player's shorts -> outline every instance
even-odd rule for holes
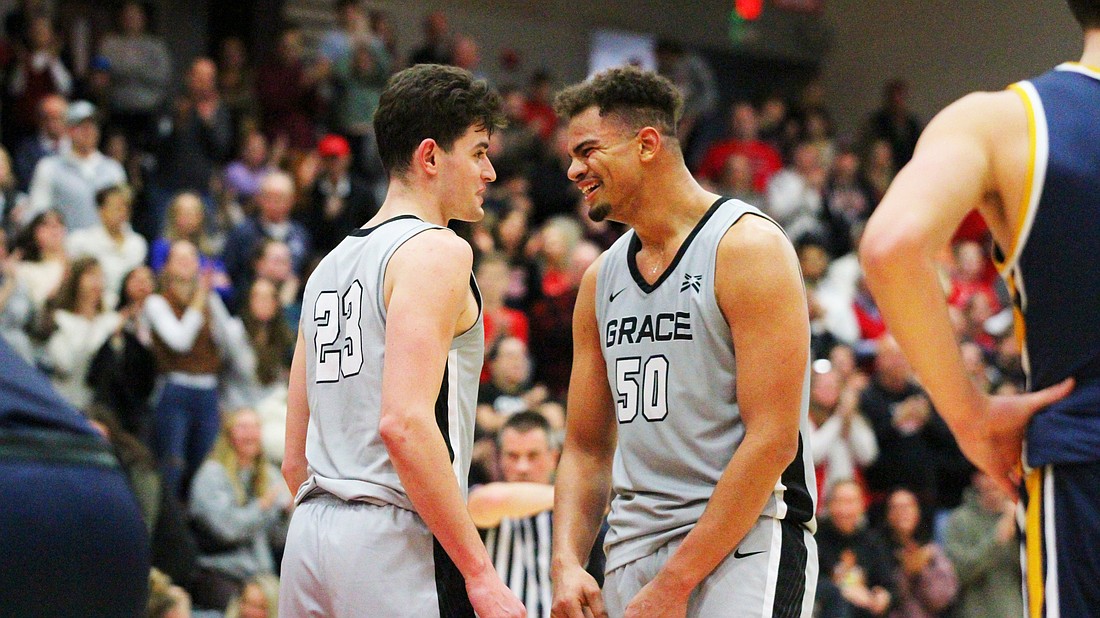
[[[810,618],[813,608],[818,570],[816,542],[810,532],[798,523],[762,517],[748,533],[740,544],[691,594],[687,614],[689,618]],[[642,587],[654,578],[685,537],[680,537],[663,546],[655,553],[608,572],[602,593],[609,616],[617,618],[623,615],[627,606]]]
[[[1024,567],[1023,581],[1025,605],[1029,618],[1045,618],[1093,616],[1100,610],[1100,555],[1100,462],[1076,464],[1053,464],[1030,470],[1025,479],[1021,503],[1024,537],[1022,552]]]
[[[279,615],[288,618],[418,617],[473,618],[474,613],[468,599],[463,578],[420,517],[413,512],[389,504],[379,505],[363,502],[346,502],[329,494],[322,493],[305,499],[296,509],[291,520],[282,564]]]

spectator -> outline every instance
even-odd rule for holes
[[[948,301],[951,305],[964,310],[975,295],[982,295],[991,315],[1001,309],[1001,302],[995,289],[996,272],[989,261],[982,246],[974,241],[963,241],[953,247],[955,266],[951,274],[951,288],[948,294]]]
[[[29,294],[34,306],[35,313],[41,311],[47,300],[55,295],[69,266],[69,259],[65,250],[66,230],[62,216],[55,210],[47,210],[36,215],[24,229],[16,240],[15,247],[21,254],[22,260],[16,265],[16,275]]]
[[[150,251],[149,264],[157,274],[163,267],[172,244],[178,240],[188,240],[199,249],[202,270],[208,270],[225,275],[223,266],[217,250],[218,246],[214,238],[207,234],[205,220],[205,207],[197,193],[183,192],[176,195],[169,204],[167,215],[162,235],[153,242]]]
[[[181,587],[175,584],[170,577],[154,567],[150,572],[148,580],[149,586],[149,598],[143,615],[147,618],[193,618],[191,596]]]
[[[477,428],[480,435],[496,435],[509,417],[523,411],[534,410],[547,399],[548,392],[545,386],[531,383],[531,365],[526,344],[520,339],[513,337],[504,337],[495,343],[491,349],[487,360],[492,369],[490,381],[479,387],[477,413]]]
[[[500,576],[523,602],[530,616],[549,618],[551,607],[549,569],[554,488],[551,483],[557,465],[559,452],[551,436],[550,426],[546,419],[534,412],[521,412],[508,419],[499,436],[503,482],[489,483],[472,488],[469,499],[469,509],[474,522],[482,532],[488,551]],[[602,582],[603,568],[602,539],[597,537],[586,568],[598,582]]]
[[[81,411],[91,403],[93,393],[86,380],[92,359],[100,348],[122,325],[122,319],[118,312],[105,310],[104,301],[104,277],[102,269],[95,257],[83,257],[73,261],[66,278],[62,282],[53,305],[53,319],[56,329],[51,335],[46,348],[52,381],[56,389],[72,405]]]
[[[860,408],[874,429],[881,452],[876,462],[868,470],[867,478],[874,505],[884,505],[887,492],[897,487],[904,487],[915,493],[924,505],[938,506],[937,473],[940,463],[938,445],[950,437],[944,420],[935,413],[927,396],[915,381],[912,369],[893,338],[887,335],[878,341],[874,372],[871,382],[861,395]]]
[[[421,64],[450,64],[452,60],[453,46],[446,17],[442,11],[433,11],[425,16],[423,23],[424,41],[421,46],[415,49],[410,56],[410,65]]]
[[[677,127],[677,136],[681,140],[685,154],[694,152],[693,142],[698,136],[697,127],[700,122],[709,120],[718,107],[719,95],[713,71],[707,62],[697,53],[687,51],[679,43],[668,40],[659,40],[655,47],[658,68],[658,72],[670,79],[683,95],[684,103],[681,118]]]
[[[233,135],[242,135],[258,128],[258,105],[255,92],[256,77],[254,67],[250,64],[244,42],[238,37],[230,36],[223,40],[219,48],[217,72],[218,76],[218,88],[222,101],[229,111],[233,122]]]
[[[884,85],[882,107],[872,114],[868,120],[865,135],[866,142],[883,139],[891,146],[893,169],[900,170],[911,159],[922,129],[921,123],[915,114],[908,108],[909,85],[904,79],[892,79]]]
[[[588,241],[580,241],[569,254],[570,268],[563,285],[556,289],[557,295],[543,297],[535,303],[529,315],[531,330],[531,340],[539,344],[531,351],[535,365],[534,380],[543,384],[548,388],[550,398],[560,401],[565,400],[572,363],[573,343],[571,333],[572,311],[584,272],[599,257],[601,249]]]
[[[766,199],[763,193],[756,190],[753,183],[753,168],[751,160],[745,155],[740,153],[734,153],[727,158],[725,163],[715,180],[715,187],[714,191],[722,195],[743,201],[751,205],[766,209]]]
[[[819,495],[818,503],[822,508],[827,502],[830,488],[842,481],[853,480],[865,488],[864,471],[878,456],[878,445],[871,426],[859,411],[859,388],[854,384],[845,384],[840,373],[832,368],[831,363],[827,371],[814,371],[811,376],[809,415],[813,427],[811,442]]]
[[[208,58],[197,58],[187,72],[185,93],[177,99],[168,123],[162,126],[156,181],[157,190],[152,200],[154,230],[161,227],[168,196],[183,191],[194,192],[201,196],[209,212],[215,205],[210,183],[217,177],[217,168],[229,159],[233,145],[232,120],[228,108],[222,103],[217,88],[216,65]]]
[[[99,223],[95,198],[98,191],[108,187],[125,184],[127,179],[123,167],[116,161],[107,157],[98,150],[100,133],[95,106],[85,101],[78,101],[69,105],[66,115],[71,148],[58,154],[43,158],[36,167],[30,186],[30,209],[36,213],[54,207],[63,215],[68,229],[73,230],[91,227]]]
[[[465,35],[457,35],[454,39],[450,64],[466,70],[473,74],[478,79],[487,79],[486,75],[478,69],[481,59],[479,47],[477,43],[472,37]]]
[[[767,186],[767,199],[765,212],[777,220],[791,238],[799,238],[807,234],[823,237],[826,232],[823,221],[823,198],[827,171],[822,165],[818,149],[808,142],[800,142],[794,149],[792,164],[782,169],[771,177]]]
[[[822,520],[815,536],[817,541],[820,567],[819,596],[825,588],[825,596],[837,593],[844,599],[853,618],[865,618],[875,616],[886,616],[896,595],[896,590],[891,564],[885,543],[879,534],[866,524],[863,493],[856,482],[840,482],[833,488],[827,505],[828,518]]]
[[[292,269],[292,258],[290,250],[286,243],[272,239],[263,239],[257,248],[252,264],[253,280],[265,279],[274,285],[281,313],[292,332],[297,333],[301,312],[301,282]]]
[[[893,552],[897,593],[889,618],[936,618],[950,606],[958,590],[958,581],[953,567],[940,546],[929,540],[930,534],[927,525],[922,523],[921,508],[916,496],[906,489],[896,489],[888,496],[886,518],[886,537]]]
[[[831,118],[823,107],[816,107],[806,111],[802,119],[802,130],[801,141],[808,143],[818,151],[818,157],[822,167],[826,170],[832,169],[837,150]]]
[[[148,403],[155,386],[156,364],[152,349],[152,333],[143,313],[145,300],[154,292],[155,283],[152,271],[142,264],[125,275],[117,310],[121,318],[121,325],[99,349],[91,361],[86,381],[93,392],[93,401],[109,410],[121,428],[131,435],[147,441],[151,425],[151,409]]]
[[[241,309],[241,321],[246,338],[232,356],[241,360],[233,367],[234,371],[223,380],[222,407],[227,410],[242,407],[254,408],[273,395],[285,397],[285,388],[294,341],[294,333],[284,320],[275,284],[265,278],[257,278],[249,288],[246,300]]]
[[[242,204],[248,204],[258,191],[263,177],[278,170],[271,160],[266,136],[258,130],[252,130],[245,134],[243,139],[239,158],[231,162],[226,168],[224,176],[226,196],[228,200]]]
[[[308,231],[299,223],[289,218],[295,194],[294,181],[282,171],[264,177],[255,198],[260,208],[258,214],[238,224],[229,234],[223,256],[224,263],[235,290],[245,290],[252,277],[251,260],[263,239],[273,239],[282,241],[290,248],[293,272],[300,277],[304,271],[311,249],[311,241]]]
[[[7,233],[0,228],[0,338],[4,339],[11,349],[28,363],[33,363],[33,348],[26,331],[31,321],[34,309],[34,305],[28,290],[19,277],[18,272],[19,261],[18,254],[11,253],[8,246]]]
[[[302,222],[312,241],[317,257],[323,256],[343,240],[349,233],[365,224],[379,209],[370,185],[362,178],[351,171],[352,153],[347,140],[340,136],[329,134],[318,143],[317,154],[321,157],[320,174],[309,189],[307,205]]]
[[[38,104],[37,117],[38,132],[23,139],[16,148],[14,165],[19,190],[24,191],[28,190],[35,167],[40,160],[48,156],[56,155],[68,148],[68,134],[66,130],[66,116],[68,104],[65,98],[58,94],[49,94],[42,97]]]
[[[876,204],[881,201],[899,168],[895,168],[893,150],[889,142],[883,139],[877,139],[872,142],[868,150],[868,154],[866,158],[866,166],[865,176],[873,189]]]
[[[41,101],[49,95],[70,96],[73,87],[72,76],[59,57],[60,47],[50,16],[38,14],[31,17],[27,25],[27,49],[20,49],[15,63],[7,82],[9,101],[5,106],[5,122],[11,126],[5,126],[6,144],[18,143],[34,132]]]
[[[17,181],[13,171],[12,162],[7,150],[0,146],[0,227],[13,236],[25,221],[27,202],[25,194],[17,191]]]
[[[164,39],[148,31],[148,16],[143,2],[131,0],[123,4],[119,13],[120,32],[105,36],[98,53],[109,62],[111,78],[110,97],[111,124],[122,128],[131,142],[140,150],[150,147],[156,118],[165,100],[172,75],[172,60]]]
[[[372,38],[355,40],[349,53],[334,63],[333,77],[336,88],[335,114],[336,128],[350,140],[353,146],[354,159],[358,169],[364,170],[373,179],[384,176],[374,140],[372,120],[386,82],[393,69],[393,61],[378,39]]]
[[[128,187],[114,186],[99,191],[96,196],[100,223],[94,226],[73,231],[67,238],[67,249],[70,257],[92,256],[98,260],[102,268],[106,286],[104,298],[108,306],[113,306],[117,303],[123,280],[127,273],[145,263],[148,250],[147,240],[134,232],[129,223],[133,196]]]
[[[730,107],[729,137],[713,144],[704,154],[696,175],[714,182],[731,154],[739,153],[747,156],[752,163],[754,188],[760,192],[764,192],[771,177],[783,167],[783,161],[779,152],[772,146],[760,140],[758,136],[758,122],[756,109],[749,102],[737,102]]]
[[[277,470],[262,456],[260,419],[254,410],[243,408],[226,415],[213,450],[194,477],[189,511],[200,548],[200,576],[193,589],[196,605],[224,611],[232,597],[241,593],[245,581],[260,574],[274,574],[275,566],[270,535],[286,535],[280,527],[291,504],[291,497]]]
[[[852,148],[841,148],[835,158],[823,193],[823,213],[826,223],[831,255],[835,257],[844,255],[856,248],[851,244],[852,226],[866,222],[877,204],[873,188],[861,172],[859,155]]]
[[[335,64],[348,58],[357,42],[373,38],[365,12],[359,0],[336,0],[334,9],[336,20],[336,28],[328,31],[322,36],[318,49],[321,56],[329,62]]]
[[[257,72],[257,92],[261,113],[262,128],[272,142],[285,141],[291,151],[301,154],[311,150],[315,143],[315,119],[320,105],[318,90],[321,83],[328,78],[329,66],[327,62],[310,67],[305,63],[301,30],[294,27],[283,29],[279,36],[275,58],[261,66]]]
[[[233,598],[229,603],[225,612],[224,618],[276,618],[278,614],[278,606],[279,584],[278,578],[269,574],[260,574],[249,579],[243,586],[239,595]]]
[[[524,123],[534,131],[544,143],[550,143],[557,127],[557,116],[554,112],[551,104],[553,83],[550,73],[543,69],[539,69],[532,74],[527,93],[523,114]]]
[[[811,322],[812,352],[815,358],[824,358],[832,346],[839,342],[854,343],[858,337],[858,324],[852,308],[852,295],[842,287],[835,285],[827,278],[829,263],[828,253],[821,237],[809,234],[798,239],[795,244],[806,289]]]
[[[521,209],[511,208],[504,212],[493,230],[494,246],[508,258],[510,270],[509,286],[506,295],[506,305],[526,312],[540,293],[537,264],[527,255],[527,245],[530,239],[528,225],[529,215]]]
[[[482,297],[482,308],[486,345],[487,350],[491,349],[504,337],[515,337],[526,344],[529,340],[529,323],[526,315],[522,312],[505,305],[505,297],[510,278],[507,258],[503,254],[494,252],[483,255],[480,259],[476,268],[476,276]],[[490,374],[488,362],[482,374],[482,383],[487,381]]]
[[[231,341],[229,315],[219,297],[211,292],[210,274],[201,273],[198,251],[188,240],[174,241],[161,275],[159,291],[146,300],[144,313],[152,329],[158,372],[163,384],[154,414],[153,445],[161,466],[166,491],[176,492],[185,502],[190,479],[207,454],[217,435],[219,415],[217,400],[218,373]]]
[[[958,618],[984,618],[992,616],[1021,616],[1024,612],[1021,594],[1020,548],[1016,524],[1017,510],[1013,498],[1004,493],[989,476],[979,472],[973,475],[973,486],[965,492],[963,504],[951,514],[946,527],[944,546],[958,574],[960,587],[954,616]]]
[[[528,174],[530,185],[529,191],[534,210],[529,214],[536,226],[553,217],[560,215],[573,215],[580,200],[580,193],[575,184],[569,180],[567,173],[570,162],[570,156],[566,147],[567,141],[566,129],[563,125],[554,131],[547,145],[542,147]]]

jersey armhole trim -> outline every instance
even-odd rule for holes
[[[1029,151],[1022,201],[1014,228],[1014,233],[1011,244],[998,268],[1002,275],[1015,268],[1026,245],[1042,195],[1049,153],[1049,138],[1044,108],[1038,93],[1030,82],[1025,81],[1010,85],[1008,89],[1019,95],[1025,107],[1027,116]]]

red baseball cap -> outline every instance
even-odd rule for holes
[[[318,154],[323,157],[336,156],[346,156],[351,153],[349,144],[345,138],[339,135],[333,134],[327,134],[319,142],[317,148]]]

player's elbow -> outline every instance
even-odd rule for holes
[[[384,410],[379,422],[379,435],[387,450],[392,453],[397,450],[400,450],[410,442],[412,435],[412,428],[408,420],[398,413],[392,412],[387,414]]]
[[[796,430],[795,432],[787,432],[781,435],[772,436],[768,443],[770,447],[769,452],[773,462],[779,469],[785,469],[796,457],[798,453],[800,440],[799,434]]]
[[[897,267],[912,263],[912,259],[920,255],[923,251],[920,239],[903,229],[887,226],[882,219],[869,225],[859,247],[859,256],[863,271],[870,282],[891,277]]]

